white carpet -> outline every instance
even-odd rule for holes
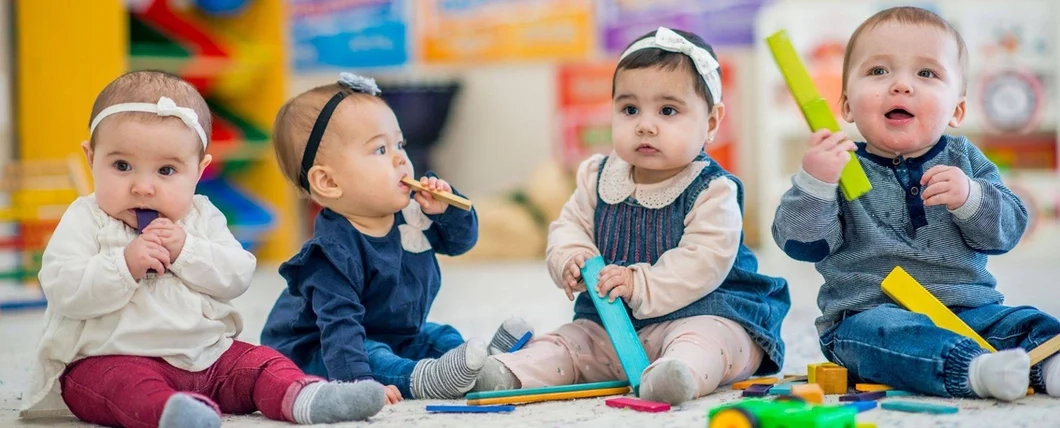
[[[474,264],[449,262],[443,268],[443,289],[431,314],[431,320],[453,324],[468,337],[475,336],[488,340],[498,324],[510,315],[519,315],[533,323],[539,332],[548,331],[571,319],[571,305],[561,291],[552,286],[541,262]],[[460,401],[407,401],[385,409],[366,423],[342,425],[390,427],[425,426],[435,427],[500,426],[578,426],[705,427],[707,411],[718,404],[738,399],[738,393],[726,388],[707,397],[687,403],[665,414],[650,414],[607,408],[601,398],[520,406],[511,414],[438,415],[425,413],[426,404],[460,404]],[[924,398],[915,399],[958,404],[961,408],[958,414],[941,416],[911,414],[877,409],[860,414],[858,422],[876,422],[878,426],[1025,427],[1060,427],[1060,401],[1043,396],[1032,396],[1012,404],[1004,404],[989,400],[947,400]],[[17,420],[17,410],[41,324],[41,312],[10,312],[0,316],[0,426],[42,426],[73,427],[88,426],[71,420],[26,422]],[[812,322],[819,313],[815,301],[820,278],[810,265],[791,261],[779,254],[763,254],[761,264],[763,272],[786,277],[792,285],[793,309],[784,323],[783,336],[789,348],[784,373],[804,373],[807,363],[823,361]],[[1060,287],[1055,286],[1060,269],[1056,264],[1055,252],[1024,251],[993,259],[991,267],[1003,285],[999,287],[1008,297],[1007,304],[1034,304],[1052,314],[1060,314]],[[276,296],[284,285],[273,267],[263,267],[251,291],[235,301],[247,321],[242,339],[256,343],[262,324]],[[258,415],[225,418],[225,427],[291,426],[266,420]]]

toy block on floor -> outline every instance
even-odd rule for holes
[[[472,406],[450,405],[426,405],[426,411],[434,413],[505,413],[514,411],[515,407],[510,405],[492,406]]]
[[[769,393],[771,395],[790,395],[792,391],[792,384],[778,384],[770,387]]]
[[[900,266],[896,266],[882,282],[881,287],[884,293],[908,310],[925,315],[939,328],[946,329],[974,340],[983,348],[996,353],[995,348],[984,339],[905,271]]]
[[[914,413],[948,414],[957,413],[960,407],[955,406],[936,404],[924,402],[904,401],[889,401],[881,404],[880,408],[887,410],[891,410]]]
[[[764,396],[768,394],[772,386],[767,384],[753,384],[743,390],[742,395],[744,397],[760,397]]]
[[[817,369],[820,367],[839,367],[837,364],[829,362],[824,362],[820,363],[815,363],[807,365],[807,383],[817,383],[816,378]]]
[[[898,390],[887,390],[885,391],[887,397],[915,396],[916,394],[910,391]]]
[[[864,383],[859,383],[855,385],[855,390],[859,392],[864,392],[885,391],[893,389],[892,387],[885,385],[880,384]]]
[[[473,392],[466,394],[466,399],[471,400],[475,400],[508,397],[569,392],[628,387],[629,383],[625,381],[608,381],[604,382],[598,382],[567,385],[505,390]]]
[[[743,381],[737,382],[732,384],[732,389],[737,390],[743,390],[747,388],[752,385],[772,385],[777,383],[778,379],[774,377],[763,377],[759,378],[748,379]]]
[[[859,413],[876,408],[878,404],[876,401],[856,401],[845,405],[857,409],[858,413]]]
[[[630,392],[630,387],[620,387],[616,388],[609,388],[575,391],[550,393],[526,395],[481,399],[470,399],[465,403],[470,406],[492,405],[505,404],[524,404],[549,401],[555,401],[576,399],[583,398],[591,398],[625,394]]]
[[[635,395],[639,395],[640,375],[649,366],[649,360],[635,329],[632,324],[627,307],[621,298],[610,303],[606,297],[600,297],[596,291],[600,272],[605,266],[604,258],[597,256],[586,261],[581,273],[587,290],[601,319],[604,328],[610,339],[631,387]]]
[[[793,385],[791,389],[791,394],[797,397],[799,397],[810,403],[819,404],[823,403],[824,397],[824,393],[819,384],[806,384],[802,385]]]
[[[671,408],[670,404],[648,401],[630,397],[619,397],[606,400],[605,404],[610,407],[615,408],[628,408],[636,411],[654,413],[669,411]]]
[[[1060,335],[1057,335],[1028,352],[1030,359],[1030,363],[1032,366],[1037,364],[1052,355],[1060,351]]]
[[[820,366],[816,368],[816,383],[820,385],[825,394],[844,394],[848,392],[848,372],[846,368],[835,366]]]
[[[888,391],[874,391],[872,392],[865,392],[854,394],[850,394],[839,397],[839,401],[844,402],[851,401],[849,402],[866,401],[874,401],[888,396]]]

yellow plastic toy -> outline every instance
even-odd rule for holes
[[[905,271],[900,266],[896,266],[882,282],[881,287],[884,293],[910,311],[920,313],[929,317],[936,326],[973,339],[981,346],[991,352],[995,352],[997,350],[959,318]]]
[[[833,132],[840,132],[840,127],[826,101],[818,92],[804,66],[793,47],[785,31],[781,30],[766,39],[775,61],[799,107],[813,132],[822,129],[828,129]],[[853,200],[870,191],[872,187],[861,165],[856,156],[852,156],[841,172],[839,184],[845,198],[849,201]]]

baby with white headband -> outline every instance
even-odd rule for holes
[[[82,144],[90,165],[96,192],[74,201],[63,215],[44,252],[39,280],[49,304],[28,391],[23,396],[23,417],[71,414],[88,423],[121,427],[220,427],[222,413],[246,414],[258,411],[272,419],[303,424],[363,420],[377,413],[385,403],[384,386],[374,382],[335,384],[306,374],[275,350],[236,340],[244,325],[230,301],[248,290],[257,259],[243,248],[227,227],[225,216],[204,196],[194,194],[197,183],[212,157],[207,154],[212,119],[206,102],[193,86],[171,74],[146,71],[121,75],[101,91],[93,105],[89,140]],[[137,210],[155,210],[159,216],[148,225],[138,224]]]
[[[704,148],[715,139],[724,115],[719,65],[710,46],[694,34],[660,27],[631,44],[621,56],[613,79],[612,154],[592,156],[578,167],[576,190],[550,228],[545,260],[554,283],[576,302],[574,321],[531,341],[524,350],[488,359],[475,390],[526,388],[618,380],[627,378],[588,293],[624,302],[651,363],[641,374],[640,396],[648,400],[678,404],[713,392],[717,387],[755,375],[776,373],[783,364],[784,351],[780,333],[781,323],[790,306],[786,280],[759,274],[755,256],[743,243],[742,219],[743,187],[739,180],[706,154]],[[586,290],[580,272],[586,260],[601,255],[605,262],[596,290]]]

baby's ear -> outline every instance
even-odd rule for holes
[[[206,168],[212,161],[212,155],[208,154],[205,154],[199,164],[198,169],[198,176],[200,180]]]
[[[334,179],[330,168],[322,165],[314,165],[308,172],[307,177],[312,191],[309,193],[328,199],[337,199],[341,197],[343,193],[342,189]]]
[[[948,123],[948,126],[955,128],[959,127],[963,121],[966,111],[966,97],[962,96],[960,100],[956,106],[954,111],[953,116]]]
[[[92,164],[94,156],[94,151],[91,145],[90,141],[86,140],[81,143],[81,146],[86,156],[88,162],[90,168]]]

